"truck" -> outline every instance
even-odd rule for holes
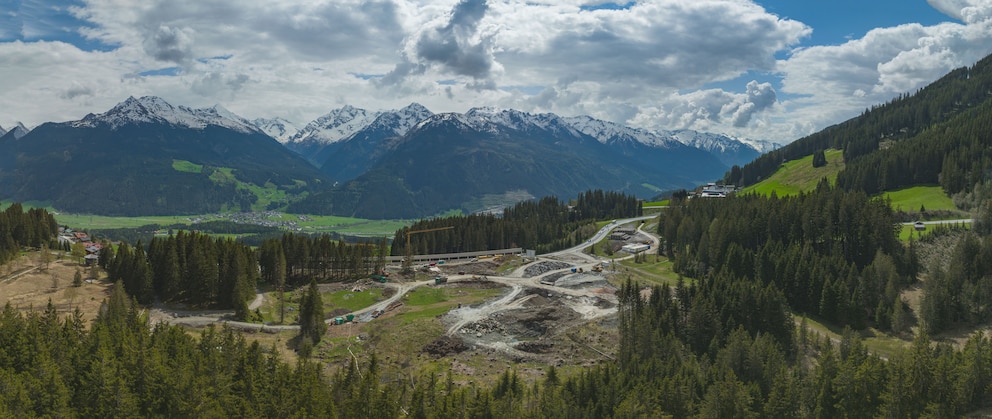
[[[386,276],[382,275],[372,275],[371,278],[372,279],[378,282],[382,283],[386,283],[388,279]]]
[[[448,278],[445,276],[437,276],[434,278],[434,282],[436,286],[437,285],[443,284],[448,282]]]

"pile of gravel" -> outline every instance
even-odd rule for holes
[[[566,262],[552,261],[543,261],[527,267],[524,272],[524,277],[528,278],[541,275],[547,272],[571,267],[574,266]]]

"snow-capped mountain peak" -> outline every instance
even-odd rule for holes
[[[279,142],[285,144],[300,130],[299,126],[292,122],[280,117],[274,118],[259,118],[252,120],[252,124],[271,137],[275,138]]]
[[[579,136],[583,134],[558,115],[551,113],[543,113],[533,114],[511,109],[503,109],[492,107],[477,107],[469,110],[465,115],[470,121],[481,121],[518,130],[527,131],[535,129],[573,136]]]
[[[328,144],[339,141],[370,125],[382,112],[373,112],[347,105],[341,108],[333,110],[310,123],[290,138],[289,142],[314,142]]]
[[[779,147],[778,144],[760,140],[753,140],[720,134],[704,133],[691,130],[676,130],[669,132],[671,136],[680,142],[693,147],[711,151],[726,152],[737,149],[743,146],[748,147],[759,153],[765,153],[773,150]]]
[[[245,119],[236,115],[219,105],[210,108],[200,109],[195,109],[184,106],[173,106],[161,98],[153,96],[145,96],[137,99],[132,96],[117,105],[105,113],[95,115],[89,114],[81,120],[74,122],[72,126],[94,126],[102,124],[109,125],[115,129],[128,124],[139,123],[163,123],[195,129],[202,129],[209,125],[220,126],[244,133],[259,132],[257,128]]]
[[[372,124],[391,131],[397,136],[405,135],[406,133],[420,122],[434,115],[431,111],[418,103],[411,103],[411,104],[399,110],[383,112],[376,119]]]
[[[638,128],[634,128],[618,123],[596,119],[589,116],[562,118],[577,130],[596,139],[600,142],[606,144],[627,141],[635,141],[652,147],[669,149],[679,146],[678,141],[666,135]]]
[[[18,121],[16,125],[8,132],[13,132],[14,139],[19,139],[31,131],[26,127],[22,123]]]

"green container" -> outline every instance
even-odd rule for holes
[[[348,322],[352,322],[354,319],[355,315],[353,314],[348,314],[346,317],[346,321]]]
[[[340,317],[336,317],[335,319],[335,323],[336,325],[340,325],[343,324],[344,320],[344,318]]]

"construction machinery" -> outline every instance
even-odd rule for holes
[[[446,230],[453,229],[455,226],[448,226],[444,227],[416,230],[409,230],[404,233],[406,239],[405,256],[403,263],[403,268],[404,272],[410,272],[410,264],[412,263],[413,253],[411,245],[410,237],[414,234]]]
[[[445,226],[447,227],[442,227],[427,229],[405,231],[406,244],[406,248],[410,251],[410,236],[414,234],[430,232],[437,231],[453,229],[455,226]]]

